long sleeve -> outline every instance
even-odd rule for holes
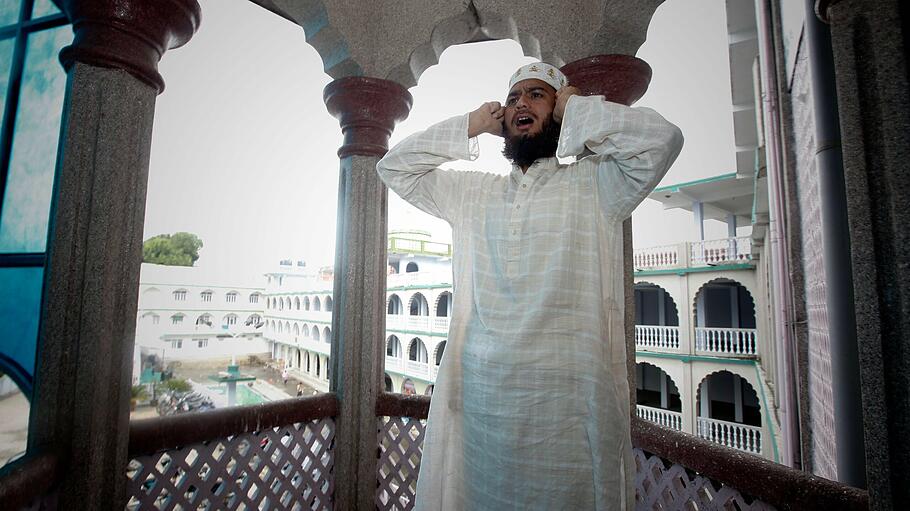
[[[602,96],[573,96],[567,104],[560,137],[558,155],[564,157],[581,155],[587,149],[594,153],[581,160],[596,166],[594,178],[597,186],[600,206],[608,219],[619,220],[628,217],[634,209],[661,180],[678,155],[683,145],[683,136],[679,129],[650,108],[633,108],[605,101]]]
[[[482,177],[482,173],[446,170],[437,167],[455,159],[474,160],[477,154],[476,139],[468,139],[467,133],[468,117],[463,115],[436,124],[424,131],[411,135],[392,148],[377,164],[377,170],[382,181],[392,190],[412,205],[432,215],[453,223],[465,198],[464,194]]]

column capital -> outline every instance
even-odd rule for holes
[[[72,23],[75,36],[73,42],[61,51],[60,60],[67,72],[75,61],[99,67],[123,69],[160,92],[164,90],[164,80],[158,72],[158,62],[166,50],[181,46],[189,41],[198,28],[201,14],[200,6],[196,0],[62,0],[63,10]]]
[[[652,74],[651,68],[645,61],[633,56],[617,54],[608,54],[589,57],[577,60],[564,65],[561,70],[567,77],[570,84],[580,89],[584,95],[602,95],[609,101],[626,105],[630,105],[642,97],[648,88]]]
[[[329,112],[339,120],[345,141],[337,153],[340,158],[354,155],[371,156],[382,156],[387,152],[389,139],[396,123],[406,119],[413,103],[412,95],[401,85],[393,81],[368,77],[345,77],[333,81],[324,88],[324,101]]]

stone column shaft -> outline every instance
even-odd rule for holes
[[[330,390],[337,394],[340,406],[336,424],[334,456],[335,509],[360,510],[374,509],[377,484],[378,426],[376,402],[383,385],[387,259],[387,189],[378,176],[375,165],[387,149],[388,139],[396,122],[405,119],[413,101],[407,90],[393,82],[365,77],[351,77],[333,81],[325,89],[324,98],[329,111],[339,119],[346,140],[338,152],[341,159],[339,186],[334,289],[333,340],[331,355]]]
[[[902,508],[910,499],[910,462],[910,398],[905,390],[910,387],[910,232],[910,213],[905,203],[910,192],[910,70],[908,29],[910,13],[906,0],[818,0],[816,10],[830,25],[839,114],[850,243],[865,443],[866,477],[872,507],[876,509]],[[836,380],[857,372],[847,357],[832,357],[832,378]],[[839,466],[838,473],[847,468]]]
[[[116,4],[102,0],[62,1],[75,32],[74,43],[61,52],[61,60],[68,75],[51,218],[44,298],[41,310],[35,392],[30,414],[29,453],[50,453],[58,459],[61,480],[57,486],[60,509],[123,509],[125,499],[130,387],[151,134],[156,94],[164,87],[156,66],[163,51],[187,42],[199,23],[199,7],[195,0],[170,0],[168,7],[155,0],[122,0]]]

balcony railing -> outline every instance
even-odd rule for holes
[[[230,509],[295,508],[295,504],[305,503],[307,509],[330,509],[334,490],[333,465],[333,443],[338,403],[333,393],[318,396],[277,401],[260,405],[237,407],[132,422],[130,426],[129,463],[126,469],[129,499],[126,508],[130,510],[161,509]]]
[[[637,416],[643,419],[661,426],[678,431],[682,431],[682,413],[668,410],[641,405],[636,405]]]
[[[784,509],[817,510],[835,509],[860,511],[868,509],[868,492],[815,476],[685,434],[632,417],[632,442],[636,468],[636,509],[724,509],[763,510]],[[409,510],[413,508],[423,439],[430,398],[383,393],[377,403],[380,455],[377,477],[376,507],[381,510]]]
[[[751,261],[751,237],[738,237],[732,238],[694,242],[690,244],[691,260],[691,266],[697,266],[744,263]]]
[[[451,257],[452,253],[452,248],[451,244],[420,240],[392,237],[388,237],[388,252],[405,253],[424,255]]]
[[[757,356],[756,337],[756,329],[735,328],[695,327],[696,351],[733,356]]]
[[[668,245],[635,249],[633,253],[633,263],[636,271],[649,270],[673,269],[747,263],[752,260],[751,237],[735,237],[693,242],[687,242],[674,245]]]
[[[637,349],[660,351],[679,351],[680,347],[680,330],[678,326],[663,326],[641,325],[635,325],[635,340]]]
[[[409,330],[426,331],[430,331],[430,316],[407,316],[407,327]]]
[[[385,369],[399,372],[403,371],[404,366],[404,362],[402,358],[386,356],[385,361]]]
[[[389,330],[408,330],[432,333],[432,334],[447,336],[449,329],[449,322],[450,318],[446,317],[432,316],[416,316],[401,314],[388,314],[386,317],[386,328]]]
[[[405,372],[410,375],[426,380],[429,379],[429,367],[428,363],[411,360],[407,360],[405,367]]]
[[[633,250],[633,258],[634,268],[638,270],[647,269],[675,268],[680,265],[679,254],[680,245],[667,245],[663,246],[650,247]]]
[[[351,488],[352,480],[335,480],[333,443],[335,419],[341,409],[334,393],[319,396],[131,422],[127,468],[129,509],[224,509],[299,508],[332,510],[337,487]],[[869,509],[868,492],[815,476],[632,417],[631,437],[636,468],[636,508],[641,509],[732,509],[755,510],[781,509],[858,511]],[[376,402],[377,428],[380,456],[376,462],[376,480],[360,482],[375,489],[375,506],[381,510],[412,510],[430,397],[382,393]],[[36,510],[44,502],[53,502],[54,464],[39,457],[16,462],[18,472],[8,472],[0,486],[0,500],[10,509],[21,509],[23,501]]]
[[[697,422],[697,433],[699,437],[724,446],[759,455],[761,454],[761,428],[759,427],[708,418],[698,417]]]

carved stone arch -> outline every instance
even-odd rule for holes
[[[348,49],[348,42],[338,29],[331,25],[325,3],[321,0],[250,0],[255,3],[298,25],[303,28],[306,42],[316,50],[322,60],[324,72],[334,79],[346,76],[358,76],[363,74],[361,67],[352,59]]]
[[[748,303],[752,305],[750,311],[754,322],[757,324],[758,321],[756,301],[754,294],[746,285],[739,281],[726,277],[717,277],[702,284],[692,296],[691,312],[691,316],[693,323],[696,327],[702,327],[706,325],[700,325],[698,321],[698,303],[699,297],[704,290],[711,285],[716,284],[733,284],[739,286],[745,293]]]
[[[505,16],[487,9],[478,8],[472,0],[467,3],[464,12],[438,21],[430,34],[430,40],[416,46],[410,54],[406,62],[392,69],[386,78],[409,88],[416,85],[424,71],[437,64],[442,53],[451,46],[467,43],[500,40],[513,40],[521,46],[524,55],[553,64],[558,67],[566,63],[561,57],[551,53],[541,52],[541,44],[537,37],[520,27],[512,16]]]

